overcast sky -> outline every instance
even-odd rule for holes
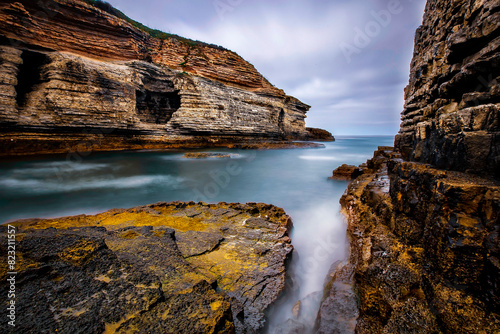
[[[403,89],[407,84],[415,30],[422,22],[425,0],[209,0],[107,0],[130,17],[150,27],[198,40],[223,46],[237,53],[252,64],[274,85],[311,106],[306,122],[308,126],[324,128],[336,135],[366,135],[397,134],[400,121],[400,113],[403,108]]]

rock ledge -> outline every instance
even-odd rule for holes
[[[290,243],[291,220],[282,209],[267,204],[215,204],[174,202],[161,203],[128,209],[117,209],[93,216],[84,215],[54,219],[31,219],[10,223],[17,228],[17,307],[18,320],[15,332],[26,331],[70,333],[136,332],[203,333],[258,333],[265,321],[264,312],[278,297],[285,287],[285,266],[293,248]],[[2,268],[0,291],[7,296],[6,268]],[[0,249],[6,255],[6,226],[2,226]],[[3,320],[1,332],[8,333],[10,329]],[[7,307],[4,300],[2,310]]]

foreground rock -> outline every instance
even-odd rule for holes
[[[374,160],[379,160],[378,168],[369,170],[350,184],[340,202],[348,219],[348,231],[351,241],[351,253],[348,263],[338,269],[334,274],[327,288],[328,297],[322,304],[317,324],[319,329],[343,328],[346,314],[337,317],[330,303],[352,304],[359,297],[359,319],[357,312],[351,313],[350,321],[357,323],[356,333],[439,333],[494,333],[500,331],[499,296],[500,267],[497,260],[500,256],[498,228],[500,219],[500,183],[468,174],[440,170],[419,163],[405,162],[401,159],[376,156]],[[354,286],[357,296],[338,289],[338,284]]]
[[[113,210],[93,216],[79,216],[45,220],[35,219],[11,223],[17,228],[16,299],[17,321],[14,331],[2,322],[2,332],[19,332],[98,333],[108,332],[129,333],[164,332],[170,333],[257,333],[264,323],[264,312],[283,290],[285,283],[285,264],[292,251],[288,234],[291,228],[291,219],[280,209],[266,204],[232,204],[222,203],[215,205],[173,202],[156,204],[125,210]],[[2,226],[0,250],[6,255],[6,227]],[[7,295],[6,271],[2,268],[1,293]],[[2,310],[8,306],[4,298]]]

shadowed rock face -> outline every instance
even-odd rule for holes
[[[499,2],[494,0],[484,1],[463,0],[459,1],[428,0],[423,23],[416,33],[414,55],[411,65],[410,81],[405,90],[405,108],[402,114],[402,124],[395,145],[407,160],[429,163],[441,168],[475,173],[500,177],[500,86],[499,82],[500,68],[500,21]]]
[[[176,203],[162,203],[126,210],[114,210],[94,216],[79,216],[45,220],[34,219],[11,223],[17,227],[17,247],[16,308],[18,317],[16,332],[23,331],[72,333],[133,332],[198,333],[257,333],[264,323],[264,312],[283,290],[285,283],[285,263],[292,250],[288,234],[291,228],[290,218],[280,209],[266,204],[221,204]],[[7,295],[6,268],[2,268],[0,290]],[[6,252],[6,233],[2,232],[1,252]],[[6,322],[2,322],[2,332],[9,333]]]
[[[355,322],[355,333],[500,333],[500,238],[499,128],[500,95],[498,81],[500,35],[500,3],[496,1],[462,1],[428,0],[423,25],[417,31],[409,85],[406,89],[406,102],[400,131],[395,140],[396,152],[382,146],[362,168],[363,174],[351,182],[341,200],[342,208],[348,220],[348,233],[351,243],[349,260],[329,276],[316,325],[318,333],[342,333],[346,322]],[[356,312],[339,312],[337,305],[358,306]]]
[[[351,253],[348,263],[340,266],[330,277],[317,320],[318,333],[329,333],[345,327],[346,322],[356,322],[356,333],[474,333],[478,332],[491,333],[500,331],[499,296],[500,268],[498,264],[500,239],[498,234],[500,218],[500,186],[497,181],[464,173],[440,170],[424,164],[404,161],[385,148],[376,152],[363,175],[352,181],[341,200],[342,208],[348,219],[348,232],[351,242]],[[338,308],[331,305],[359,305],[356,312],[340,312]]]
[[[351,209],[350,219],[357,221],[356,215],[371,215],[380,224],[362,237],[366,252],[362,273],[359,277],[359,286],[368,287],[363,290],[365,315],[373,311],[373,321],[367,317],[365,327],[370,329],[369,323],[376,323],[381,319],[388,319],[388,325],[398,328],[410,327],[415,324],[428,331],[442,331],[451,333],[492,332],[500,331],[498,289],[500,274],[497,259],[500,255],[498,232],[500,212],[500,188],[497,183],[462,173],[446,172],[423,165],[409,162],[389,161],[389,182],[386,170],[379,170],[364,187],[362,196],[365,207],[354,204],[355,199],[346,198],[345,206]],[[381,177],[391,186],[382,190],[377,182]],[[386,311],[374,304],[372,296],[386,306]],[[382,275],[377,282],[372,275]],[[361,230],[371,229],[364,225]],[[391,267],[396,271],[391,275]]]
[[[234,53],[225,49],[173,36],[163,39],[154,38],[126,21],[79,0],[47,0],[42,2],[28,1],[5,1],[0,6],[0,155],[39,153],[60,153],[99,150],[209,145],[213,143],[263,140],[306,139],[309,135],[305,128],[305,116],[309,106],[275,88],[250,64]]]

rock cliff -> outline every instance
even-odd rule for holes
[[[32,219],[11,223],[16,229],[16,313],[18,317],[15,328],[8,326],[6,321],[1,322],[2,333],[36,332],[79,333],[258,333],[264,322],[264,312],[285,287],[285,266],[292,251],[288,235],[291,229],[291,220],[282,209],[263,204],[234,204],[220,203],[216,205],[174,202],[157,204],[125,210],[114,210],[93,216],[79,216],[45,220]],[[7,279],[8,264],[2,263],[0,290],[6,297],[9,286]],[[0,250],[7,255],[7,226],[2,225]],[[3,315],[8,302],[4,297],[2,304]]]
[[[163,33],[155,37],[136,22],[121,18],[80,0],[54,0],[34,1],[2,1],[0,8],[0,155],[29,153],[81,151],[149,147],[194,146],[213,144],[219,142],[264,139],[305,139],[311,137],[305,126],[305,115],[310,107],[273,86],[250,64],[234,53],[221,47],[206,44]]]
[[[395,142],[396,147],[407,160],[432,164],[439,168],[476,173],[500,178],[500,114],[499,110],[500,96],[500,84],[498,78],[500,74],[500,16],[498,1],[456,1],[428,0],[423,25],[417,30],[409,84],[405,90],[405,103],[400,130]]]
[[[331,272],[315,326],[318,333],[342,332],[347,324],[354,324],[348,331],[361,333],[500,333],[500,188],[499,175],[500,93],[498,84],[500,48],[500,3],[494,0],[476,1],[428,0],[422,26],[417,31],[409,85],[406,89],[406,100],[400,131],[395,140],[395,148],[381,147],[368,162],[356,170],[363,174],[352,181],[341,200],[342,208],[347,218],[351,253],[348,261]],[[336,177],[354,169],[345,166],[333,173]]]

